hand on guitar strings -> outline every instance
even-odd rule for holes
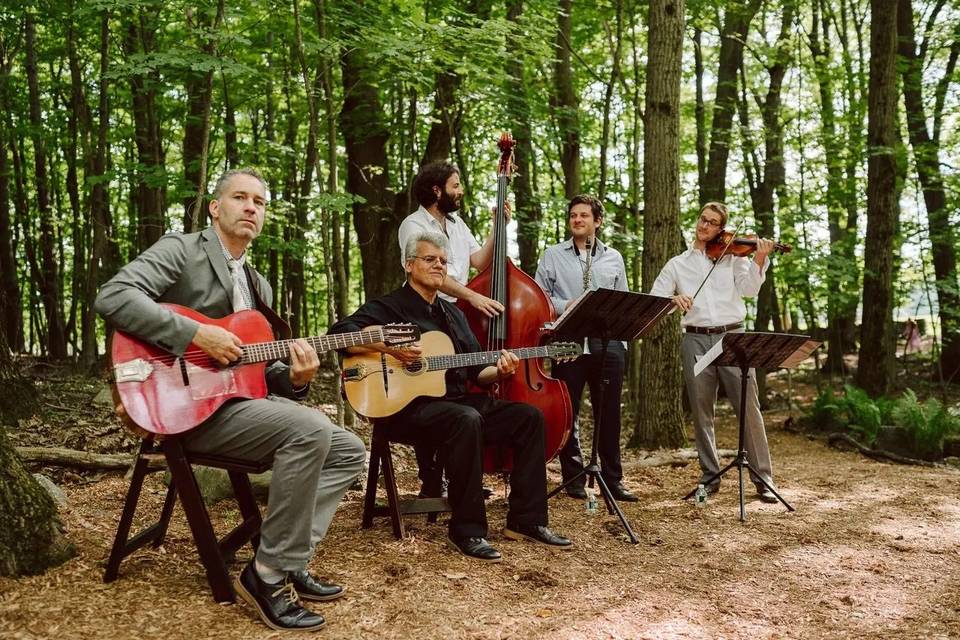
[[[387,354],[390,355],[404,363],[410,363],[419,360],[423,354],[422,348],[419,342],[414,342],[394,347],[383,346],[382,351]]]
[[[514,375],[518,368],[520,360],[515,354],[507,350],[503,350],[496,364],[498,377],[503,378]]]
[[[320,363],[318,354],[312,346],[304,339],[297,339],[290,342],[289,348],[290,354],[290,381],[295,389],[304,387],[312,381],[319,368]]]
[[[241,357],[242,353],[241,347],[242,343],[238,336],[219,326],[204,324],[200,324],[192,340],[194,344],[209,356],[223,366],[227,366]]]

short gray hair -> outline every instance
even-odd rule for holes
[[[250,167],[244,167],[226,171],[219,177],[215,185],[212,195],[212,199],[219,200],[222,196],[228,182],[234,177],[238,175],[245,175],[250,176],[258,180],[262,185],[266,193],[268,188],[265,180],[257,169]]]
[[[449,251],[449,244],[445,235],[441,233],[426,231],[421,231],[410,236],[407,240],[404,247],[404,263],[414,260],[417,256],[417,245],[421,242],[426,242],[442,250],[447,254]]]

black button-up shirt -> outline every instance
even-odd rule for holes
[[[465,316],[454,304],[442,299],[438,296],[433,304],[428,303],[417,291],[405,284],[394,291],[364,304],[354,313],[338,322],[330,329],[328,333],[343,333],[361,330],[369,326],[396,323],[413,323],[424,333],[430,331],[440,331],[449,336],[457,353],[469,353],[481,351],[479,343],[470,329]],[[466,394],[466,384],[468,380],[475,383],[485,364],[472,367],[449,369],[445,375],[448,398],[457,398]]]

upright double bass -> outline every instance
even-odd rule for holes
[[[513,264],[507,255],[507,239],[505,205],[513,164],[514,141],[509,133],[504,133],[497,144],[501,152],[498,169],[498,186],[494,227],[494,248],[491,263],[466,285],[469,289],[498,301],[504,306],[504,312],[490,319],[462,299],[458,303],[484,350],[512,349],[539,345],[546,341],[547,335],[544,325],[556,319],[556,314],[550,299],[534,279]],[[564,383],[547,375],[542,366],[542,360],[524,360],[516,374],[500,382],[493,391],[499,399],[524,402],[539,408],[545,416],[546,434],[545,453],[547,462],[559,453],[570,434],[573,420],[570,396]],[[485,471],[489,473],[509,469],[511,464],[509,453],[497,447],[489,447],[485,453]]]

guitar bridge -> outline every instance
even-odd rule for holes
[[[353,381],[357,381],[366,377],[367,373],[365,365],[360,365],[344,369],[342,373],[342,378],[344,382]]]
[[[153,372],[153,366],[145,360],[139,358],[134,360],[128,361],[114,366],[115,383],[128,382],[145,382]]]

